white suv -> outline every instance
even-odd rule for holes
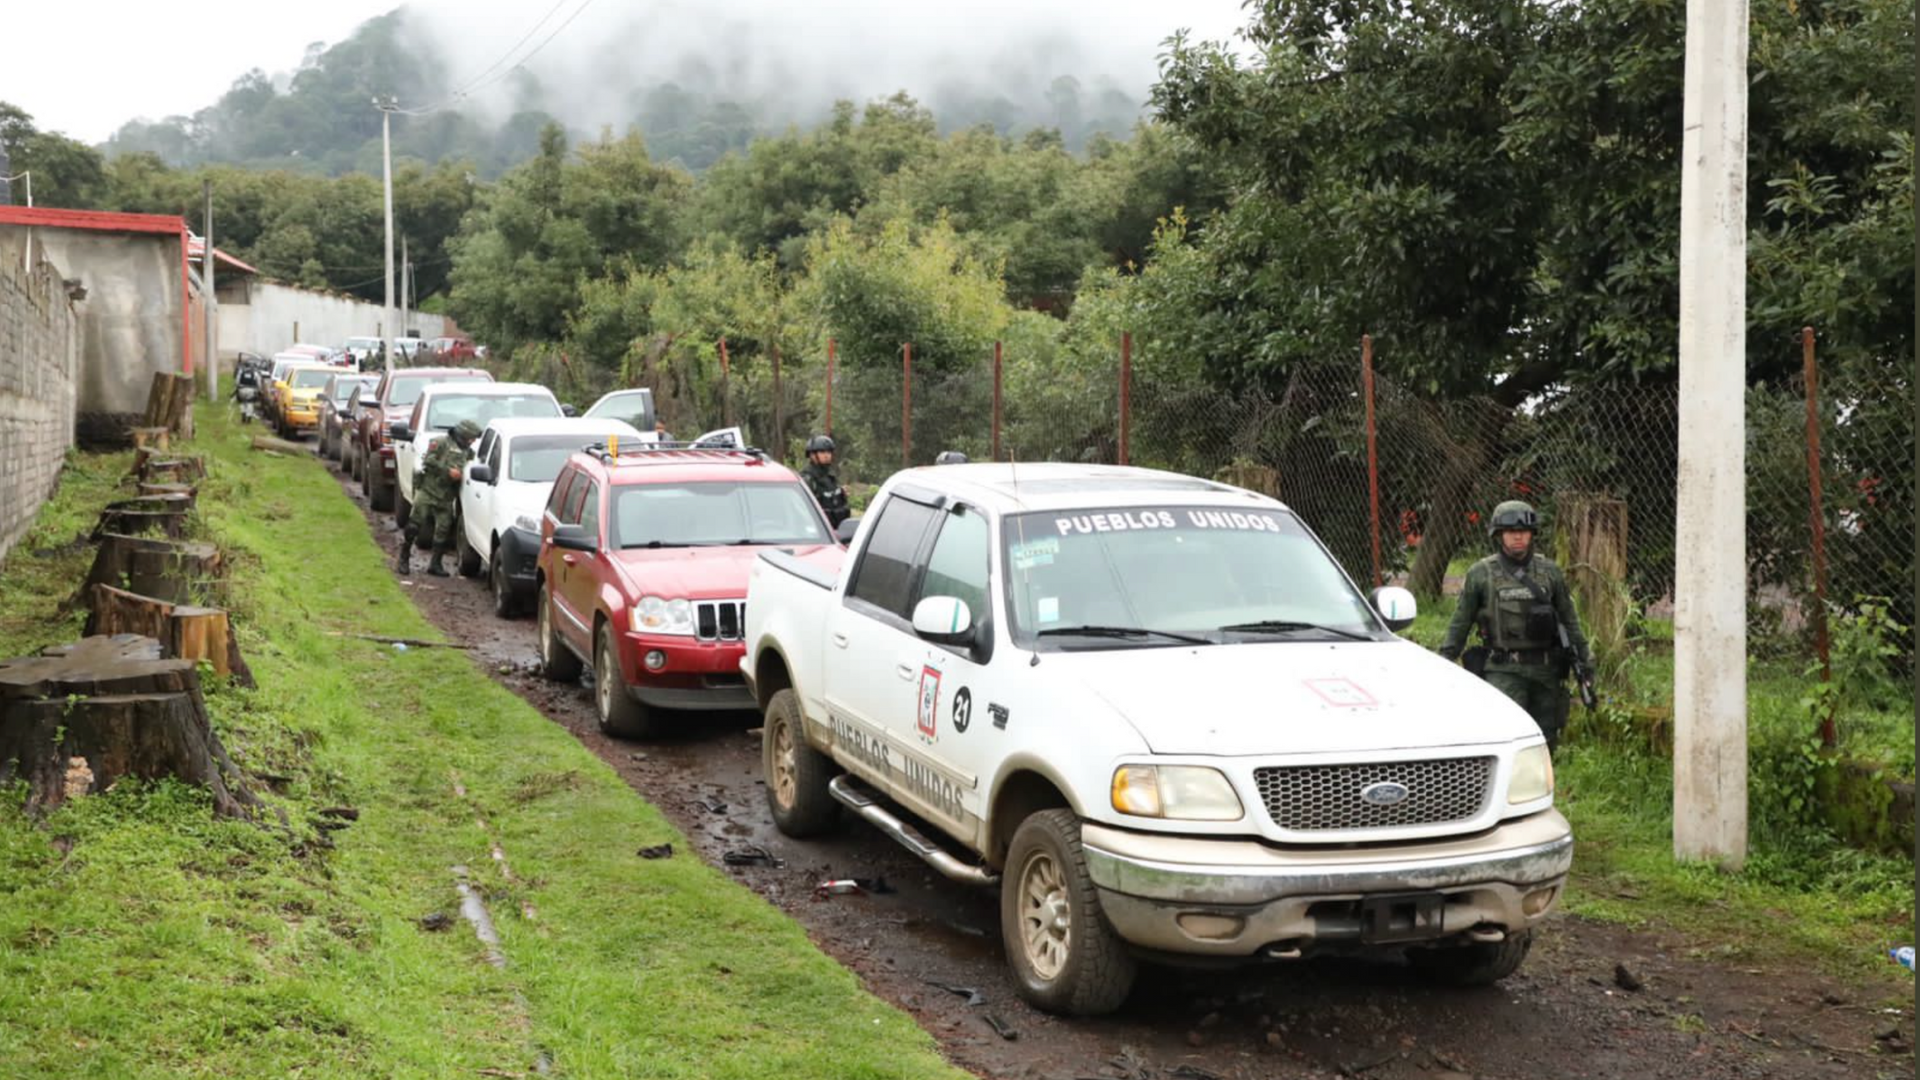
[[[430,385],[421,392],[408,421],[393,423],[390,433],[394,449],[398,495],[394,511],[397,524],[404,529],[409,521],[421,467],[430,448],[463,420],[473,420],[483,427],[495,419],[518,417],[558,420],[563,417],[558,401],[547,387],[525,383],[449,383]]]
[[[507,418],[492,421],[480,437],[465,475],[459,496],[458,565],[462,574],[475,577],[485,566],[496,615],[508,618],[519,611],[533,592],[541,537],[541,517],[556,478],[571,454],[594,445],[607,445],[612,437],[630,446],[649,441],[635,428],[620,420],[579,418],[545,419]]]

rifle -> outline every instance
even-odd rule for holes
[[[1581,674],[1574,668],[1581,701],[1584,707],[1590,712],[1597,707],[1597,696],[1591,674]],[[1574,656],[1566,626],[1556,618],[1556,626],[1561,650],[1571,667]]]

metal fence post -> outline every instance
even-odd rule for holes
[[[902,447],[902,468],[911,467],[911,408],[912,386],[912,364],[911,343],[903,343]]]
[[[1002,410],[1002,343],[998,341],[994,342],[992,376],[992,403],[991,458],[996,462],[1001,460]]]
[[[825,397],[825,409],[824,432],[830,437],[833,430],[833,402],[836,355],[836,344],[834,339],[830,337],[827,344],[827,367]]]
[[[1362,353],[1362,378],[1364,402],[1370,502],[1370,542],[1373,583],[1376,588],[1383,584],[1381,539],[1379,478],[1375,413],[1372,340],[1370,334],[1363,334],[1361,339]]]
[[[721,383],[723,426],[733,427],[733,415],[730,391],[730,367],[727,343],[724,335],[718,339],[719,356],[721,371]]]
[[[1123,466],[1129,465],[1131,393],[1131,355],[1132,343],[1130,331],[1123,331],[1121,337],[1121,356],[1120,371],[1117,463]]]
[[[1831,684],[1830,640],[1827,619],[1828,576],[1826,563],[1821,472],[1820,428],[1814,330],[1808,325],[1801,331],[1806,412],[1806,448],[1809,478],[1811,545],[1814,579],[1815,602],[1811,614],[1817,654],[1821,663],[1823,683]],[[1836,744],[1836,732],[1832,710],[1823,710],[1819,728],[1822,746],[1831,750]]]

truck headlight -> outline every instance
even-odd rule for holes
[[[1553,795],[1554,781],[1550,752],[1545,744],[1537,744],[1523,749],[1515,756],[1513,773],[1509,788],[1509,804],[1519,804],[1531,802]]]
[[[537,518],[526,515],[518,515],[514,521],[514,526],[518,529],[536,534],[540,532],[540,522]]]
[[[1237,820],[1244,816],[1244,810],[1231,785],[1222,773],[1210,767],[1167,765],[1124,765],[1115,770],[1112,781],[1111,800],[1114,810],[1136,816],[1189,820],[1226,821]]]
[[[632,610],[633,629],[637,632],[688,635],[694,634],[692,605],[685,599],[669,600],[654,596],[643,596]]]

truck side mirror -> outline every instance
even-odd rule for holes
[[[843,546],[850,545],[856,534],[861,519],[856,517],[849,517],[841,522],[835,529],[835,537]]]
[[[1412,625],[1417,615],[1417,605],[1414,595],[1406,589],[1394,586],[1375,588],[1370,597],[1370,602],[1391,630],[1398,632]]]
[[[576,406],[568,403],[561,403],[560,410],[563,416],[567,418],[577,418],[580,412]]]
[[[395,422],[390,425],[389,432],[391,439],[397,442],[410,441],[413,437],[413,433],[410,427],[404,422]]]
[[[965,644],[971,641],[974,630],[969,607],[964,600],[948,596],[929,596],[920,600],[914,609],[912,623],[915,633],[923,639],[940,644]]]
[[[478,484],[492,484],[494,477],[491,469],[486,463],[476,462],[466,466],[465,476],[468,480]]]

